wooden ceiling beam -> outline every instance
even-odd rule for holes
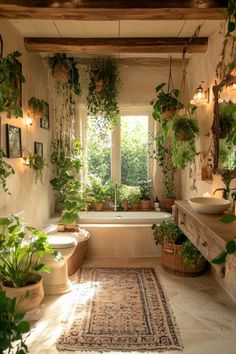
[[[165,67],[165,68],[169,66],[169,58],[151,57],[128,57],[124,58],[118,58],[117,60],[120,66],[134,66],[153,67]],[[87,58],[75,57],[79,64],[84,65],[89,65],[93,62],[93,58]],[[171,62],[172,66],[173,67],[180,66],[184,63],[183,62],[181,58],[172,58]],[[189,59],[185,59],[185,64],[187,65],[189,61]]]
[[[10,0],[8,1],[0,1],[0,19],[40,19],[63,20],[95,20],[99,21],[110,20],[192,20],[196,19],[207,20],[224,19],[224,11],[227,6],[227,0],[182,0],[181,2],[178,0],[156,1],[136,0],[113,0],[107,1],[82,0],[64,1],[60,0],[56,1],[36,0]]]
[[[206,51],[208,42],[208,39],[204,37],[199,37],[192,40],[190,45],[186,46],[186,44],[189,40],[189,38],[172,38],[168,37],[152,38],[46,38],[42,37],[38,38],[29,37],[24,38],[25,48],[30,52],[56,52],[93,54],[132,53],[182,53],[185,46],[186,52],[193,53],[201,53]]]

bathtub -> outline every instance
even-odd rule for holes
[[[80,227],[88,230],[91,236],[88,245],[88,250],[87,257],[90,258],[102,259],[115,258],[120,259],[125,258],[148,257],[160,257],[160,246],[157,247],[153,238],[152,223],[159,223],[170,218],[172,215],[164,212],[148,211],[125,212],[106,211],[102,212],[90,211],[87,212],[79,212],[80,219],[79,221]]]
[[[133,211],[128,212],[120,211],[104,211],[100,212],[92,211],[83,211],[78,213],[80,218],[79,221],[80,224],[148,224],[153,225],[151,224],[159,223],[170,218],[172,216],[169,214],[164,212],[148,211]]]

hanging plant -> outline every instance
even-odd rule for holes
[[[0,56],[0,112],[7,112],[9,118],[13,114],[17,116],[23,117],[23,113],[22,108],[19,101],[20,93],[21,95],[20,88],[20,84],[26,81],[21,71],[21,66],[16,59],[22,55],[19,51],[15,51],[15,52],[8,54],[7,57]]]
[[[110,58],[95,58],[88,70],[89,74],[89,84],[87,100],[88,115],[92,117],[95,121],[98,129],[100,132],[104,132],[108,129],[111,129],[116,122],[117,114],[119,113],[119,109],[117,101],[118,86],[119,80],[119,75],[117,63],[116,61]]]
[[[151,102],[153,109],[152,115],[155,120],[160,122],[161,118],[168,119],[172,118],[176,112],[176,110],[181,108],[183,106],[182,105],[178,98],[179,96],[179,90],[174,88],[168,92],[166,94],[163,89],[163,88],[166,84],[167,83],[162,83],[156,87],[156,91],[157,95],[156,99]]]
[[[6,155],[3,150],[0,149],[0,183],[2,186],[3,190],[9,194],[11,194],[10,193],[7,187],[7,178],[11,175],[15,173],[14,169],[8,164],[5,161]]]
[[[47,166],[47,161],[40,155],[36,154],[34,155],[30,155],[29,160],[29,167],[33,169],[36,173],[36,177],[35,182],[37,185],[37,181],[40,180],[41,184],[43,184],[42,177],[42,173],[45,166]]]
[[[186,141],[193,140],[195,137],[199,132],[199,130],[196,118],[192,116],[191,117],[181,116],[176,115],[173,120],[172,128],[175,140],[180,141]]]
[[[74,93],[74,94],[79,95],[81,94],[81,88],[79,80],[80,76],[79,75],[79,71],[77,67],[77,63],[73,57],[69,57],[64,53],[61,54],[59,53],[53,56],[48,58],[48,64],[52,74],[54,78],[58,83],[67,84],[68,84],[70,88]]]
[[[28,106],[29,114],[35,117],[42,117],[42,116],[44,112],[44,101],[36,98],[34,97],[32,97],[28,102]]]

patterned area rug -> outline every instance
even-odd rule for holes
[[[79,283],[75,291],[75,301],[72,312],[66,322],[63,333],[57,342],[57,349],[61,351],[63,350],[76,351],[133,351],[154,350],[163,351],[173,349],[183,350],[176,325],[164,293],[154,269],[148,268],[82,268],[78,275],[79,277]]]

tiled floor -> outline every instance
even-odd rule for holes
[[[118,259],[96,260],[87,260],[83,266],[126,267],[153,267],[158,274],[163,286],[177,321],[184,346],[184,354],[236,354],[236,306],[228,296],[216,283],[209,273],[196,278],[183,278],[171,275],[163,271],[158,258],[136,258],[134,259]],[[45,297],[42,307],[42,314],[40,320],[32,324],[32,330],[28,340],[28,345],[31,353],[35,354],[42,353],[51,354],[58,353],[55,347],[55,341],[59,336],[62,329],[62,323],[69,312],[73,296],[73,292],[60,296],[55,296]],[[178,353],[178,351],[171,350],[165,353]],[[76,277],[74,275],[71,280],[75,281]],[[64,350],[62,353],[71,353]]]

